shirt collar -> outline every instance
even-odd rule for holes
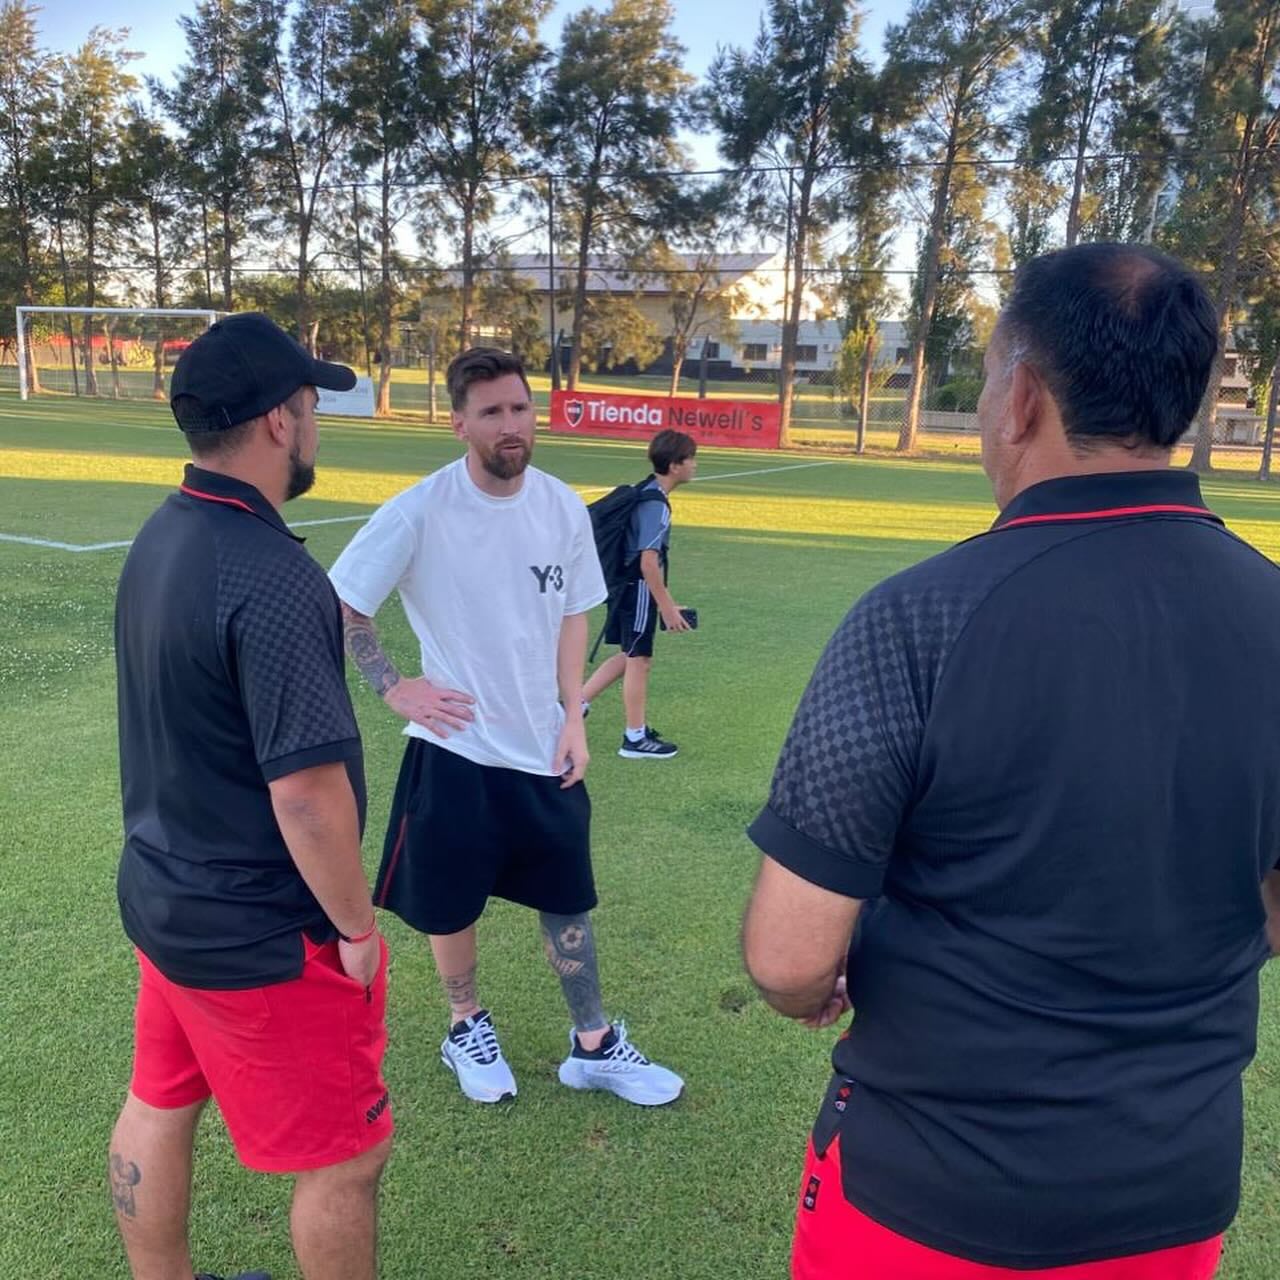
[[[1177,516],[1206,519],[1222,524],[1222,519],[1206,507],[1200,489],[1199,478],[1195,473],[1180,469],[1165,468],[1145,471],[1122,471],[1056,478],[1036,484],[1018,494],[1003,510],[992,527],[996,529],[1045,523],[1157,516]]]
[[[257,517],[274,529],[299,543],[306,541],[291,531],[277,510],[255,486],[223,473],[206,470],[189,463],[185,468],[180,491],[190,498],[242,510]]]

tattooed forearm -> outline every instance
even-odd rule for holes
[[[541,912],[540,922],[547,954],[551,966],[560,978],[563,992],[576,1028],[580,1031],[600,1030],[608,1025],[603,1010],[594,937],[590,917],[586,913],[570,916]]]
[[[355,610],[344,602],[342,608],[346,650],[353,662],[376,693],[382,698],[400,679],[400,674],[382,649],[372,619]]]
[[[140,1183],[142,1175],[136,1164],[113,1152],[110,1157],[109,1177],[113,1201],[117,1212],[128,1218],[135,1218],[137,1210],[134,1188]]]
[[[471,1014],[477,1007],[476,965],[472,965],[466,972],[458,975],[441,975],[441,980],[447,995],[453,1020],[457,1021]]]

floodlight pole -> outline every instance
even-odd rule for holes
[[[26,360],[26,348],[24,331],[25,313],[25,307],[19,306],[16,310],[16,328],[19,396],[21,401],[27,401],[28,395]]]

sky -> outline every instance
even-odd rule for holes
[[[142,55],[130,68],[135,75],[169,81],[185,57],[185,46],[177,15],[194,12],[195,0],[172,0],[168,5],[151,0],[98,0],[87,12],[83,0],[33,0],[39,7],[37,18],[43,47],[60,52],[71,52],[82,42],[93,25],[129,29],[128,48]],[[767,0],[673,0],[675,34],[686,49],[685,68],[701,80],[722,45],[748,47],[755,39]],[[889,21],[904,15],[904,0],[863,0],[865,14],[863,34],[865,48],[875,62],[879,60],[884,29]],[[598,9],[606,8],[610,0],[558,0],[543,29],[543,40],[554,49],[565,18],[593,4]],[[695,169],[712,169],[721,165],[714,136],[686,137]],[[913,238],[904,232],[901,246],[895,246],[894,255],[905,263],[912,250]]]
[[[133,67],[136,73],[167,79],[183,59],[184,47],[176,16],[194,11],[194,0],[177,0],[169,4],[158,4],[153,0],[97,0],[89,11],[81,0],[35,0],[39,5],[38,21],[44,46],[59,51],[71,51],[82,41],[93,24],[130,30],[130,47],[144,55]],[[765,0],[675,0],[675,33],[687,49],[686,66],[694,75],[703,75],[721,44],[748,45],[756,35]],[[863,34],[869,51],[878,56],[884,25],[895,12],[901,13],[904,6],[891,0],[870,0]],[[586,0],[559,0],[544,28],[544,39],[554,47],[565,17],[588,6]],[[608,0],[595,0],[595,8],[605,8]]]

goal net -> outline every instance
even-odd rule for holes
[[[45,393],[115,399],[168,399],[169,374],[182,351],[222,313],[214,311],[184,309],[17,307],[16,312],[16,340],[10,349],[0,348],[0,384],[17,386],[22,399]]]

